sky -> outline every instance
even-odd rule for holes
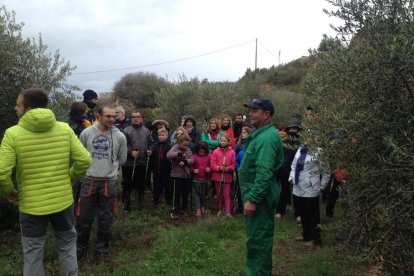
[[[81,90],[92,89],[99,93],[112,91],[114,84],[127,74],[140,71],[154,73],[171,81],[176,81],[183,75],[188,78],[208,79],[210,81],[236,81],[243,76],[247,68],[255,69],[255,54],[257,38],[257,67],[266,68],[279,65],[307,55],[310,48],[317,48],[324,34],[336,36],[329,24],[339,25],[339,21],[323,13],[323,8],[332,9],[329,3],[323,0],[155,0],[4,0],[0,1],[9,11],[15,10],[17,22],[24,22],[23,35],[27,37],[37,37],[41,33],[43,41],[53,54],[58,48],[63,57],[77,68],[67,81],[78,86]],[[97,71],[109,72],[91,73]]]

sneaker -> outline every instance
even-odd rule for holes
[[[219,218],[222,214],[222,211],[218,211],[217,215]]]
[[[131,212],[131,208],[129,207],[124,207],[123,211],[124,213],[128,213]]]
[[[301,218],[299,215],[297,218],[296,216],[296,221],[297,223],[301,223]]]
[[[294,239],[296,241],[304,241],[304,237],[303,236],[299,236]]]
[[[201,209],[201,214],[204,215],[206,210],[205,209],[203,206]]]
[[[170,217],[173,219],[177,219],[178,217],[176,213],[175,215],[172,211],[170,214]]]
[[[277,213],[275,216],[275,219],[279,219],[278,220],[282,218],[281,214]]]
[[[308,247],[314,247],[314,245],[313,241],[309,241],[302,244],[305,246]]]
[[[201,209],[197,209],[196,212],[196,217],[201,217],[202,215]]]
[[[226,216],[228,218],[232,218],[232,215],[229,213],[227,213]]]
[[[291,212],[292,210],[292,206],[291,205],[287,205],[286,208],[286,212]]]

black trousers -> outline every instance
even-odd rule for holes
[[[280,176],[279,181],[281,186],[281,190],[279,203],[276,212],[277,213],[281,214],[283,217],[286,212],[286,206],[291,204],[291,185],[288,180],[289,176],[289,175],[284,173],[280,173]]]
[[[336,202],[339,197],[339,189],[340,183],[335,179],[334,178],[333,183],[331,189],[326,202],[326,207],[325,212],[326,210],[326,216],[331,217],[333,217],[334,213],[334,209]]]
[[[135,166],[135,170],[131,167],[126,166],[122,168],[122,175],[123,179],[122,184],[123,189],[122,196],[122,201],[125,207],[130,207],[131,199],[132,190],[136,190],[138,195],[143,195],[146,187],[145,178],[146,166]]]
[[[98,227],[96,244],[95,245],[95,252],[100,253],[108,253],[110,236],[115,205],[116,191],[117,180],[90,180],[82,179],[81,188],[79,200],[76,213],[78,217],[76,228],[78,234],[77,237],[77,246],[78,256],[82,256],[87,249],[92,225],[95,218],[97,216]]]
[[[189,189],[191,179],[179,178],[172,178],[173,198],[174,196],[172,210],[174,214],[178,214],[187,210],[188,201]]]
[[[312,241],[319,246],[321,243],[320,229],[318,225],[319,225],[320,221],[319,200],[319,196],[315,197],[297,197],[298,201],[297,202],[301,211],[302,236],[303,236],[305,241]]]
[[[169,173],[159,173],[153,172],[153,203],[154,205],[158,205],[160,201],[162,194],[164,194],[165,202],[169,205],[171,204],[172,196],[171,183],[170,185],[171,179]]]

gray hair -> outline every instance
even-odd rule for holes
[[[125,114],[126,113],[124,108],[121,106],[117,106],[116,108],[115,106],[115,111],[119,111]]]

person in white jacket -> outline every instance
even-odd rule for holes
[[[319,160],[321,149],[317,148],[312,151],[308,149],[308,145],[305,144],[300,147],[296,153],[291,168],[291,172],[288,180],[293,184],[293,196],[296,197],[298,212],[301,216],[302,236],[295,239],[299,241],[304,241],[307,246],[321,245],[320,230],[318,226],[320,222],[319,197],[319,194],[329,182],[329,173],[325,174],[326,173],[321,174],[321,170],[323,163]]]

